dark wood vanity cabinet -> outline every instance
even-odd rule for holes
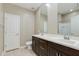
[[[39,39],[35,37],[32,37],[32,50],[38,55],[40,55],[40,53],[38,53],[40,48],[39,41]]]
[[[47,41],[43,40],[40,39],[39,41],[40,49],[39,49],[41,57],[42,56],[47,56],[48,54],[47,50],[48,51]]]
[[[52,56],[58,56],[58,51],[52,47],[48,47],[48,55],[50,56],[54,55]]]
[[[61,45],[54,42],[52,42],[39,38],[32,36],[32,50],[39,56],[79,56],[79,50],[73,49],[72,48]]]
[[[48,49],[47,45],[47,41],[43,40],[41,40],[41,39],[36,37],[32,37],[32,50],[39,56],[47,56],[48,52],[47,54],[47,47]]]
[[[66,54],[59,49],[63,49],[58,47],[60,46],[59,45],[55,43],[51,42],[48,42],[48,56],[66,56]]]

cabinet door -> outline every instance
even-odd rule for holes
[[[59,51],[58,51],[52,47],[48,47],[48,55],[51,56],[59,56]]]
[[[36,38],[32,37],[32,49],[35,53],[36,52],[35,43],[35,39]]]
[[[48,48],[47,41],[40,39],[40,55],[43,56],[47,56],[48,54]]]
[[[35,44],[36,51],[37,55],[40,55],[39,51],[40,53],[40,48],[38,47],[40,47],[39,43],[40,45],[39,40],[40,39],[36,39]]]
[[[38,53],[40,52],[39,49],[39,38],[33,37],[32,38],[32,49],[37,55],[41,55]]]
[[[47,48],[43,47],[45,46],[40,46],[40,52],[39,52],[41,56],[47,56],[48,54]]]

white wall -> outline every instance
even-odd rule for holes
[[[51,3],[49,8],[48,6],[48,33],[52,34],[56,34],[58,30],[58,24],[57,21],[58,23],[57,18],[57,13],[58,15],[57,11],[58,13],[57,8],[57,3],[52,3]]]
[[[28,13],[24,14],[23,15],[23,20],[20,20],[23,22],[21,24],[22,28],[21,26],[22,30],[21,28],[22,33],[20,34],[22,35],[21,38],[22,36],[21,41],[21,45],[24,45],[26,41],[32,40],[32,36],[34,33],[34,15],[30,14],[26,14]],[[23,39],[24,39],[24,40],[23,41]]]
[[[40,14],[42,15],[40,15],[41,25],[40,23],[41,27],[41,32],[47,33],[47,16],[45,15]]]
[[[36,34],[40,33],[40,26],[41,28],[40,23],[40,7],[35,13],[35,32],[34,30],[35,34]]]
[[[3,48],[3,6],[0,2],[0,56],[2,54]]]
[[[71,34],[74,35],[79,35],[79,15],[71,17],[71,24],[70,22],[71,26]]]
[[[35,16],[33,12],[29,11],[26,9],[19,7],[15,5],[9,4],[4,4],[3,8],[4,6],[4,11],[10,13],[16,14],[21,16],[21,46],[24,46],[26,42],[26,41],[31,40],[32,36],[34,33],[34,24]]]
[[[62,18],[64,22],[70,22],[71,18],[72,17],[78,15],[79,15],[79,11],[77,11],[63,15],[63,18]]]

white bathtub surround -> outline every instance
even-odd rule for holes
[[[46,40],[57,43],[58,44],[60,44],[71,48],[79,50],[79,39],[78,41],[79,37],[70,37],[70,39],[68,40],[64,39],[64,36],[62,35],[50,34],[45,34],[43,35],[33,35],[33,36],[44,39],[45,40]]]

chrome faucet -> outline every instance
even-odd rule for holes
[[[69,39],[69,34],[64,34],[64,39],[65,39],[69,40],[70,38]]]

